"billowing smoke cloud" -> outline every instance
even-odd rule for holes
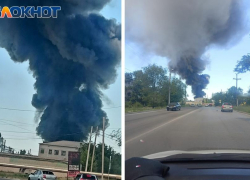
[[[102,9],[110,0],[62,0],[55,1],[45,0],[27,0],[23,1],[15,0],[1,0],[0,6],[61,6],[62,8],[58,15],[58,19],[31,19],[27,18],[23,19],[0,19],[0,46],[7,50],[12,60],[16,62],[20,62],[29,61],[29,67],[36,81],[34,85],[36,92],[33,96],[32,100],[32,104],[37,110],[44,111],[39,115],[35,115],[41,119],[37,128],[37,134],[47,141],[64,140],[73,140],[77,141],[86,139],[91,126],[98,126],[102,127],[102,117],[106,117],[106,113],[102,109],[102,96],[101,89],[105,89],[116,80],[116,69],[120,62],[120,34],[121,27],[117,24],[115,20],[109,20],[98,14],[98,11]]]
[[[203,90],[209,82],[209,75],[200,74],[205,70],[207,62],[203,57],[205,51],[210,47],[219,47],[228,48],[240,40],[246,32],[245,19],[246,11],[243,0],[211,0],[207,1],[195,0],[135,0],[126,0],[126,36],[127,40],[135,42],[142,45],[146,51],[152,52],[160,56],[167,57],[170,61],[168,67],[185,79],[187,84],[192,86],[192,92],[197,97],[201,97],[205,95]]]

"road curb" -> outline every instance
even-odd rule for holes
[[[246,114],[244,115],[249,115],[250,117],[250,113],[248,113],[246,112],[233,109],[233,111],[235,111],[239,113]],[[216,108],[221,108],[219,107],[218,107]]]
[[[164,107],[163,109],[155,110],[141,111],[133,112],[129,112],[125,113],[125,115],[128,114],[133,114],[147,112],[152,112],[161,111],[165,109]]]

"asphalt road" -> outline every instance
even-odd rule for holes
[[[140,157],[163,151],[174,150],[214,150],[223,149],[250,150],[250,116],[245,114],[239,113],[235,111],[233,113],[229,112],[220,112],[220,108],[210,107],[186,107],[179,111],[168,111],[164,110],[138,113],[130,114],[126,114],[125,119],[125,135],[126,139],[125,154],[126,159],[133,157]]]

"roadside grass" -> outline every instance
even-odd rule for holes
[[[0,178],[9,178],[13,179],[11,178],[16,179],[27,180],[29,175],[27,174],[21,173],[7,172],[0,171]]]
[[[239,111],[243,112],[250,113],[250,106],[237,106],[239,107],[234,106],[233,109]]]
[[[146,111],[151,111],[163,109],[166,109],[166,107],[154,107],[156,108],[148,107],[132,107],[128,108],[129,107],[125,108],[125,113],[139,112]]]

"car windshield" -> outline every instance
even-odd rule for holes
[[[209,150],[213,151],[246,150],[250,152],[250,78],[250,29],[248,25],[250,21],[250,15],[249,11],[250,5],[249,1],[237,1],[237,7],[234,1],[226,1],[222,0],[212,1],[188,0],[161,0],[156,1],[144,0],[126,0],[125,14],[126,22],[125,27],[126,31],[125,48],[125,107],[125,160],[134,157],[143,157],[154,154],[183,153],[190,151],[204,151]],[[175,103],[179,101],[180,107]]]
[[[230,103],[223,103],[223,105],[233,105]]]
[[[52,175],[54,175],[54,173],[50,171],[43,171],[43,174]]]
[[[173,106],[174,106],[178,103],[171,103],[168,105]]]
[[[84,179],[95,179],[95,176],[88,174],[83,174],[82,177]]]

